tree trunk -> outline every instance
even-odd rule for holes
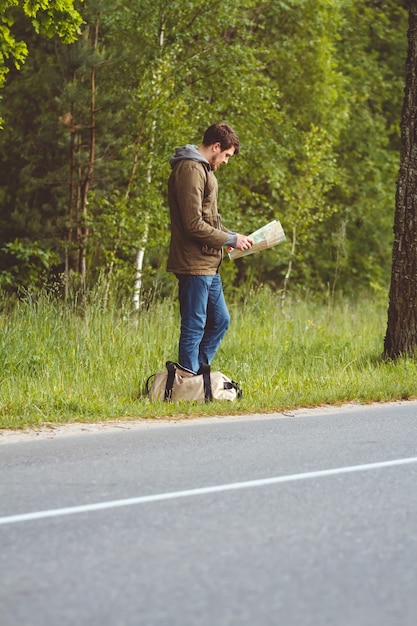
[[[406,82],[401,124],[401,143],[400,166],[397,183],[391,282],[389,299],[387,330],[384,343],[384,353],[386,357],[395,359],[403,355],[415,355],[417,347],[417,2],[410,0],[409,6],[408,52],[406,66]]]
[[[68,223],[67,241],[65,247],[64,293],[66,302],[68,300],[70,287],[70,258],[73,240],[74,226],[74,214],[76,211],[77,203],[75,181],[74,181],[76,169],[75,161],[76,129],[73,125],[74,115],[74,102],[72,102],[70,113],[68,117],[68,124],[70,127],[70,166],[69,189]]]
[[[90,86],[91,90],[90,101],[90,126],[89,149],[89,154],[84,176],[81,182],[81,235],[80,258],[80,265],[79,269],[81,278],[81,290],[84,297],[86,293],[87,281],[87,248],[90,232],[87,224],[88,212],[88,195],[94,169],[95,159],[96,129],[96,62],[94,58],[90,73]],[[99,16],[97,15],[94,25],[91,28],[91,48],[94,56],[98,47],[99,25]]]
[[[139,247],[136,253],[135,260],[135,276],[133,293],[133,297],[132,299],[134,308],[138,311],[140,310],[143,272],[143,266],[144,258],[148,241],[149,225],[149,218],[147,213],[143,216],[144,230]],[[156,121],[153,119],[152,126],[152,131],[150,145],[149,158],[147,176],[147,184],[151,186],[152,180],[152,164],[154,145],[154,141],[156,129]]]
[[[135,263],[135,276],[133,294],[133,298],[132,298],[134,309],[138,311],[140,310],[141,302],[142,283],[143,271],[143,264],[148,238],[148,222],[146,221],[145,225],[145,229],[142,238],[140,246],[136,252]]]
[[[292,237],[292,243],[290,255],[287,269],[286,274],[284,279],[283,288],[281,295],[281,311],[284,312],[284,306],[286,297],[288,290],[288,285],[292,269],[294,257],[295,257],[295,253],[297,236],[297,224],[294,224],[293,228]]]

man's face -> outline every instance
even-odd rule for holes
[[[234,155],[235,151],[234,145],[228,149],[222,151],[220,143],[216,143],[211,146],[212,152],[212,156],[209,162],[213,171],[216,171],[220,165],[224,165],[228,163],[229,158]]]

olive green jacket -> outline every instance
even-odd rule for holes
[[[173,168],[168,183],[168,198],[171,222],[171,239],[167,266],[167,270],[176,274],[213,275],[217,273],[221,262],[223,253],[222,249],[228,236],[228,231],[221,224],[221,219],[217,209],[217,193],[218,189],[217,180],[208,163],[203,160],[199,161],[187,158],[173,162]]]

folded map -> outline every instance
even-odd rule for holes
[[[249,255],[272,247],[286,240],[286,237],[280,222],[278,220],[274,220],[247,236],[253,239],[254,243],[248,250],[242,251],[233,248],[229,248],[227,251],[231,260]]]

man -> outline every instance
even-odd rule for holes
[[[239,138],[231,127],[223,123],[217,123],[208,128],[199,147],[190,144],[177,148],[170,162],[172,170],[168,183],[168,197],[171,221],[171,238],[167,270],[174,273],[178,278],[181,322],[178,361],[182,367],[197,373],[201,365],[210,364],[230,323],[230,316],[225,302],[219,270],[223,254],[223,245],[243,250],[249,249],[254,242],[251,238],[228,230],[222,226],[217,207],[217,180],[214,173],[220,165],[226,165],[230,157],[239,152]]]

